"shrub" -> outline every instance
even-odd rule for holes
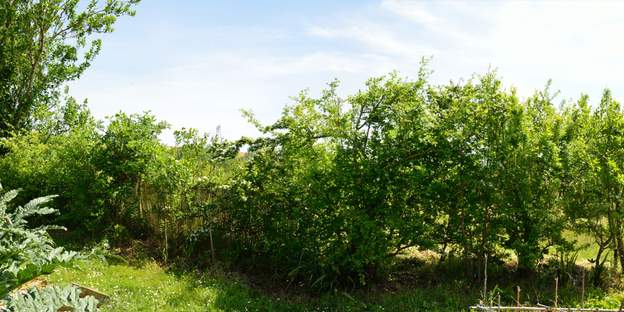
[[[53,241],[48,234],[48,230],[65,228],[57,226],[45,225],[29,229],[27,218],[35,216],[43,216],[53,214],[56,210],[45,206],[54,196],[48,196],[33,199],[23,206],[19,206],[10,209],[9,203],[18,195],[18,190],[13,190],[5,193],[0,198],[0,297],[4,296],[14,287],[43,273],[50,273],[56,266],[68,263],[79,255],[75,252],[67,251],[60,247],[55,247]]]

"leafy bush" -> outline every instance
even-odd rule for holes
[[[394,256],[406,248],[413,247],[477,258],[489,255],[491,259],[502,259],[510,251],[516,252],[521,268],[533,269],[552,245],[566,246],[561,234],[566,225],[559,195],[562,170],[560,149],[565,142],[561,135],[561,124],[546,89],[521,104],[513,90],[504,90],[493,72],[459,84],[431,86],[427,83],[427,72],[423,69],[415,81],[406,80],[395,74],[369,80],[365,89],[346,99],[337,96],[335,82],[316,99],[302,92],[275,123],[264,127],[248,115],[263,134],[250,145],[248,166],[219,206],[226,217],[222,231],[239,247],[230,250],[236,258],[251,265],[266,265],[286,276],[320,288],[363,285],[383,275],[384,269]]]
[[[405,83],[396,74],[384,79],[371,79],[365,90],[345,101],[336,95],[336,82],[316,100],[303,93],[296,99],[296,104],[284,110],[282,117],[272,125],[259,128],[265,134],[250,145],[251,156],[245,175],[241,177],[232,193],[241,192],[240,202],[221,204],[231,229],[226,233],[239,244],[240,258],[256,263],[264,263],[286,275],[318,288],[363,285],[379,277],[393,256],[409,246],[432,247],[432,231],[436,216],[431,206],[423,204],[430,160],[422,156],[433,146],[428,133],[433,125],[427,107],[423,105],[426,87],[423,79]],[[249,254],[257,256],[248,259]]]
[[[247,113],[250,121],[260,129],[260,137],[231,142],[190,129],[175,130],[176,146],[166,146],[158,138],[168,125],[148,113],[127,115],[121,112],[110,118],[107,127],[94,120],[86,108],[71,100],[57,112],[44,112],[32,130],[0,141],[7,153],[0,158],[0,178],[12,187],[25,186],[22,196],[30,198],[52,193],[61,193],[55,204],[63,214],[55,220],[82,236],[99,237],[106,236],[119,245],[136,238],[148,240],[148,245],[167,259],[171,254],[182,255],[198,264],[215,253],[225,259],[278,272],[277,276],[321,288],[364,285],[382,276],[397,254],[408,248],[433,250],[441,255],[440,261],[456,256],[480,264],[485,256],[498,263],[513,253],[521,270],[533,270],[551,250],[567,251],[571,246],[561,234],[567,229],[592,234],[599,244],[595,271],[598,278],[609,253],[624,266],[624,240],[622,236],[622,201],[624,156],[622,152],[624,112],[606,91],[599,106],[592,110],[586,97],[555,107],[548,86],[522,102],[513,89],[505,89],[494,72],[464,81],[435,86],[428,83],[428,74],[424,66],[416,80],[409,80],[394,74],[369,80],[364,89],[347,98],[339,97],[335,81],[316,98],[303,91],[274,123],[264,126]]]
[[[0,145],[9,152],[0,158],[0,179],[8,189],[21,188],[19,199],[24,200],[49,194],[60,194],[52,205],[60,211],[60,215],[50,216],[55,220],[49,220],[73,230],[80,230],[82,238],[95,237],[105,230],[108,216],[105,199],[106,190],[109,189],[107,177],[101,174],[94,161],[99,149],[99,125],[93,118],[87,108],[70,100],[55,113],[42,116],[37,125],[38,129],[0,141]]]
[[[14,287],[43,273],[49,273],[55,267],[61,264],[65,264],[77,257],[78,253],[67,251],[60,247],[55,247],[53,241],[48,234],[48,230],[65,228],[57,226],[45,225],[29,229],[27,218],[35,216],[45,216],[56,212],[57,210],[44,206],[56,196],[48,196],[33,199],[23,206],[12,208],[8,205],[18,194],[18,190],[14,190],[4,193],[0,199],[0,297],[4,296]],[[0,185],[0,194],[2,189]]]

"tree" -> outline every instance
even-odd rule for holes
[[[539,93],[525,102],[520,102],[513,90],[504,90],[495,73],[489,73],[462,84],[451,84],[434,88],[430,92],[432,110],[436,119],[436,125],[432,132],[436,146],[431,151],[436,162],[430,168],[430,203],[437,208],[437,240],[443,256],[449,252],[447,248],[459,249],[464,256],[481,257],[485,254],[500,256],[507,250],[513,250],[518,257],[520,267],[531,268],[540,260],[549,247],[563,242],[561,235],[565,222],[558,201],[559,147],[559,116],[551,103],[551,98],[547,91]]]
[[[604,93],[599,105],[592,111],[588,105],[586,96],[582,97],[577,104],[566,111],[566,137],[567,143],[565,156],[565,187],[563,191],[568,216],[577,228],[591,234],[598,244],[598,250],[594,261],[596,274],[593,282],[599,283],[601,272],[606,259],[605,251],[612,250],[614,269],[619,264],[624,270],[624,249],[622,216],[624,212],[622,197],[624,190],[624,175],[621,170],[624,165],[624,112],[620,104],[611,97],[611,93],[607,89]]]
[[[599,156],[596,149],[596,138],[597,132],[595,126],[596,119],[588,102],[588,96],[584,95],[575,103],[566,108],[561,114],[564,121],[564,144],[562,144],[562,157],[563,167],[561,195],[566,215],[572,225],[578,232],[587,233],[592,236],[598,245],[598,249],[595,258],[593,259],[594,269],[593,281],[596,286],[600,285],[600,280],[607,257],[606,253],[614,246],[613,238],[610,234],[608,223],[604,222],[607,210],[603,202],[604,196],[604,186],[600,184],[599,173]]]
[[[128,115],[124,113],[118,113],[114,116],[109,118],[109,124],[100,142],[100,149],[95,157],[95,164],[110,181],[109,194],[105,197],[109,200],[110,212],[115,222],[122,223],[122,214],[126,214],[126,221],[131,220],[141,211],[138,194],[142,180],[150,169],[155,166],[156,160],[164,154],[165,148],[160,142],[158,138],[162,131],[169,127],[168,123],[157,121],[155,117],[148,113]]]
[[[304,93],[297,97],[294,105],[285,109],[280,119],[269,127],[260,127],[264,134],[252,143],[249,150],[252,156],[238,186],[244,194],[239,202],[226,204],[221,207],[229,220],[231,234],[242,250],[238,258],[256,265],[263,263],[280,268],[284,274],[319,287],[353,286],[365,284],[379,277],[395,255],[409,247],[432,248],[432,224],[436,218],[434,206],[422,203],[428,192],[429,168],[437,163],[432,157],[435,143],[429,133],[435,122],[427,106],[426,71],[422,70],[417,81],[407,81],[395,74],[368,80],[365,89],[345,100],[336,95],[336,82],[318,98],[312,98]]]
[[[435,88],[431,92],[432,103],[438,120],[434,134],[437,138],[437,165],[433,167],[435,171],[432,180],[435,187],[430,199],[432,205],[439,207],[438,232],[442,234],[439,241],[444,253],[447,246],[459,249],[466,257],[482,257],[486,254],[493,255],[501,244],[504,236],[505,226],[502,216],[505,205],[500,195],[502,186],[501,179],[506,170],[505,161],[508,151],[512,145],[508,144],[510,117],[519,104],[515,95],[504,90],[493,72],[461,84],[453,83]]]
[[[548,88],[529,98],[523,106],[517,105],[519,109],[513,110],[506,127],[503,169],[501,179],[500,196],[504,208],[502,213],[507,236],[504,246],[515,251],[518,258],[518,266],[523,269],[533,269],[548,251],[548,248],[555,246],[563,247],[567,245],[562,235],[566,220],[561,208],[560,191],[561,164],[560,153],[561,119],[552,104],[552,97]]]
[[[0,137],[7,137],[11,132],[27,129],[32,125],[32,115],[35,110],[53,105],[59,94],[59,87],[69,81],[77,79],[90,65],[101,49],[101,40],[92,35],[112,32],[114,24],[118,16],[135,14],[132,8],[140,0],[90,0],[85,5],[78,0],[0,0]]]

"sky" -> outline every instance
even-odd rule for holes
[[[357,1],[273,1],[143,0],[136,8],[137,16],[120,18],[114,32],[103,37],[103,50],[94,63],[79,80],[70,84],[71,94],[80,99],[88,99],[89,107],[96,117],[102,119],[119,111],[134,113],[149,111],[159,119],[168,121],[174,129],[185,127],[211,133],[220,125],[222,136],[231,139],[258,134],[241,115],[240,109],[252,110],[261,122],[269,123],[278,118],[284,106],[292,103],[291,97],[307,88],[313,96],[335,78],[341,81],[339,93],[346,96],[362,88],[366,79],[396,70],[403,76],[416,78],[421,58],[430,57],[431,81],[436,84],[468,78],[495,69],[506,87],[515,87],[522,98],[544,87],[549,79],[553,80],[552,89],[560,91],[559,100],[577,99],[581,94],[587,94],[596,103],[605,87],[610,88],[617,100],[624,98],[624,39],[624,2],[578,1],[411,1],[391,0]],[[164,142],[173,141],[171,133],[163,135]]]

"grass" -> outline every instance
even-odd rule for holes
[[[257,295],[239,282],[216,276],[196,276],[190,273],[179,275],[167,272],[154,262],[148,262],[136,267],[123,264],[114,264],[110,265],[98,260],[82,262],[71,268],[60,268],[48,277],[49,282],[62,284],[75,283],[94,288],[111,296],[112,300],[104,307],[103,311],[256,311],[265,310],[286,311],[286,304],[282,303],[278,299],[272,300],[266,297]]]
[[[61,284],[75,283],[96,289],[109,295],[113,299],[103,307],[103,311],[402,311],[406,310],[433,311],[463,311],[470,304],[468,297],[462,300],[456,288],[442,286],[406,291],[393,291],[385,293],[361,293],[349,294],[339,292],[319,297],[290,296],[286,298],[267,294],[251,288],[237,278],[216,272],[212,272],[201,275],[194,273],[176,274],[165,270],[155,262],[146,262],[139,266],[132,266],[125,264],[108,264],[99,260],[90,260],[81,262],[70,268],[60,268],[46,278],[50,283]]]
[[[595,258],[596,254],[598,250],[598,245],[596,244],[594,239],[591,235],[583,233],[575,233],[568,230],[563,233],[564,237],[568,240],[572,241],[578,250],[578,261],[585,261]]]
[[[321,296],[305,295],[272,290],[254,287],[240,276],[218,270],[203,272],[186,272],[166,269],[154,261],[143,261],[132,265],[122,262],[115,264],[93,259],[80,262],[70,268],[60,268],[46,278],[50,283],[63,284],[75,283],[93,288],[110,295],[111,300],[103,307],[103,311],[429,311],[436,312],[465,311],[481,297],[482,283],[475,275],[478,269],[467,267],[466,263],[447,261],[444,266],[438,267],[434,265],[436,257],[427,254],[421,255],[417,253],[400,257],[389,282],[371,288],[350,293],[337,292]],[[542,272],[540,276],[524,277],[510,272],[503,266],[490,268],[488,287],[494,299],[500,294],[502,303],[514,304],[516,285],[521,285],[523,301],[533,304],[537,302],[549,304],[553,299],[552,271]],[[597,289],[588,289],[586,293],[586,307],[617,308],[624,295],[616,291],[606,292]],[[578,247],[578,263],[587,265],[587,260],[595,256],[596,248],[591,236],[566,233],[569,238],[574,238]],[[560,306],[580,306],[578,280],[562,282],[559,294]]]
[[[271,293],[253,288],[239,277],[215,270],[202,273],[168,271],[155,262],[147,261],[139,265],[117,264],[108,264],[99,260],[81,261],[71,268],[60,268],[46,278],[50,283],[63,284],[75,283],[96,289],[111,296],[111,300],[103,307],[103,311],[430,311],[434,312],[455,311],[466,311],[469,305],[475,304],[480,295],[481,284],[453,277],[457,275],[451,271],[445,273],[418,271],[424,276],[416,277],[415,271],[398,271],[399,275],[415,274],[413,279],[402,277],[409,285],[404,287],[393,284],[378,285],[376,289],[361,290],[352,293],[338,292],[318,297],[306,295]],[[623,296],[618,292],[606,293],[596,289],[587,290],[587,306],[610,308],[617,308]],[[552,298],[548,283],[531,289],[535,282],[530,280],[522,280],[523,297],[528,296],[527,302],[535,303],[534,293],[543,297],[538,301],[548,304]],[[499,288],[503,303],[513,301],[514,295],[513,289],[517,278],[512,276],[508,281],[501,279],[497,280],[494,271],[489,289]],[[563,285],[560,291],[560,306],[578,306],[578,290]],[[442,274],[441,281],[430,283],[433,277],[429,274]]]

